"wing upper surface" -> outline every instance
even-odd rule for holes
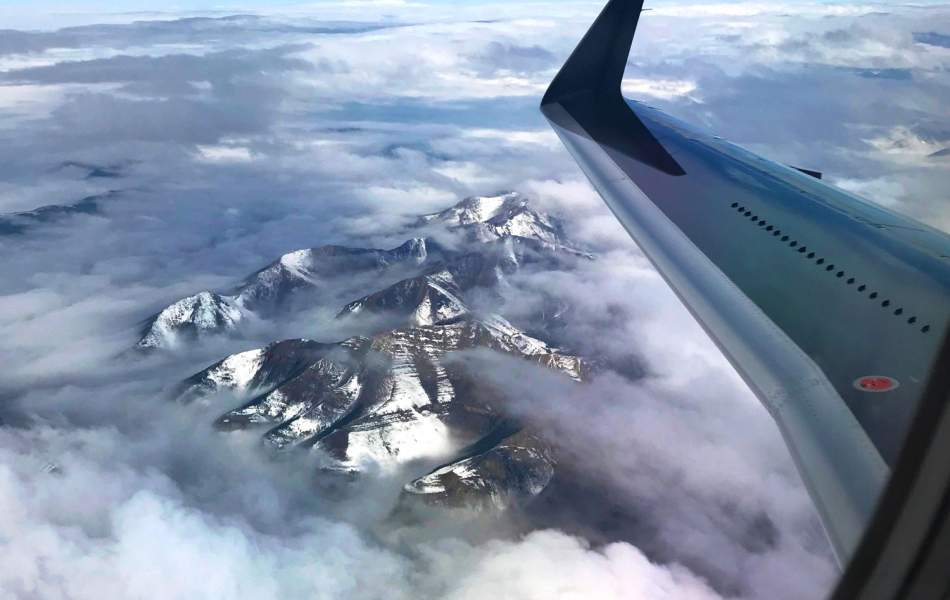
[[[925,398],[940,367],[938,357],[950,325],[950,240],[945,234],[828,185],[801,170],[774,163],[640,103],[623,100],[619,85],[643,2],[611,0],[559,74],[542,101],[542,111],[620,221],[775,417],[823,520],[840,561],[852,554],[901,448],[916,408]]]

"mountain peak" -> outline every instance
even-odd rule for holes
[[[418,265],[425,261],[428,255],[427,239],[420,237],[415,237],[408,240],[398,247],[393,249],[391,252],[394,256],[412,258]]]
[[[506,208],[511,208],[514,204],[525,205],[528,200],[516,192],[507,192],[490,196],[475,196],[466,198],[449,208],[434,214],[423,216],[422,220],[426,222],[438,221],[454,226],[463,226],[478,223],[485,223],[498,215]]]
[[[504,192],[496,195],[469,197],[442,211],[421,217],[418,225],[442,224],[452,229],[466,230],[475,240],[484,242],[502,238],[515,237],[533,239],[548,245],[558,247],[570,246],[559,220],[545,213],[535,210],[527,197],[517,192]]]
[[[182,339],[196,338],[208,332],[232,330],[245,317],[244,312],[228,298],[209,291],[204,291],[180,300],[168,306],[156,315],[138,343],[138,348],[147,349],[175,347]]]
[[[338,317],[351,316],[366,312],[378,314],[383,313],[395,313],[407,318],[410,323],[416,325],[430,325],[451,320],[468,313],[468,309],[460,298],[460,291],[451,273],[447,269],[432,273],[403,280],[384,289],[351,302],[338,313]]]
[[[453,226],[464,226],[479,223],[485,223],[503,213],[505,209],[510,209],[516,206],[527,206],[527,198],[516,192],[504,192],[499,194],[488,196],[475,196],[466,198],[446,209],[432,214],[422,216],[420,220],[424,223],[438,222]]]

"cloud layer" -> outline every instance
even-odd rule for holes
[[[0,588],[16,597],[71,598],[97,597],[540,598],[795,598],[820,596],[836,576],[816,517],[770,419],[602,205],[537,111],[538,98],[599,7],[556,4],[469,6],[461,13],[412,4],[284,9],[283,14],[147,19],[107,16],[65,29],[0,32],[0,214],[97,199],[95,211],[60,211],[15,232],[1,232],[0,291],[0,555]],[[422,525],[388,521],[399,487],[383,478],[345,490],[325,490],[296,464],[263,456],[252,437],[211,435],[207,424],[220,407],[178,407],[164,401],[168,386],[238,347],[212,344],[171,359],[130,360],[122,354],[134,341],[142,320],[173,300],[200,290],[227,287],[287,251],[329,243],[393,248],[411,217],[443,208],[463,196],[518,188],[566,219],[572,235],[601,257],[574,273],[528,272],[512,283],[504,309],[528,321],[554,290],[574,311],[557,341],[604,361],[605,370],[586,386],[568,387],[541,372],[476,354],[458,359],[492,366],[490,384],[509,388],[513,409],[558,440],[570,478],[557,484],[578,500],[571,510],[541,502],[535,515],[473,523],[449,514]],[[946,7],[867,7],[856,4],[666,4],[644,15],[625,84],[628,93],[782,162],[823,171],[831,182],[947,231],[950,133],[944,114],[950,94],[948,32],[933,27],[950,16]],[[286,323],[271,323],[243,342],[250,347],[288,336],[336,341],[318,313]],[[603,535],[603,515],[613,515],[616,536]]]

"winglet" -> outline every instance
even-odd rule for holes
[[[621,86],[627,61],[643,4],[643,0],[610,0],[550,85],[542,100],[541,110],[553,124],[593,140],[610,152],[618,153],[615,158],[625,160],[632,159],[672,176],[680,176],[686,173],[669,152],[665,149],[622,97]]]
[[[581,91],[586,91],[619,95],[625,68],[644,0],[610,0],[550,85],[542,101],[542,106],[554,102],[567,95]]]

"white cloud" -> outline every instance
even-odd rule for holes
[[[471,162],[448,162],[435,168],[434,171],[449,178],[460,182],[471,187],[482,187],[485,189],[491,189],[498,186],[502,180],[495,174],[488,171],[478,164]]]
[[[533,144],[557,147],[556,146],[559,142],[556,135],[551,129],[537,130],[511,130],[480,128],[467,129],[462,132],[462,136],[480,139],[489,139],[495,142],[518,144]]]
[[[28,431],[0,428],[0,555],[0,587],[25,597],[141,596],[240,597],[573,597],[713,598],[712,587],[733,598],[819,597],[836,576],[814,513],[769,418],[603,205],[537,112],[538,98],[600,5],[341,3],[290,7],[282,17],[253,22],[199,20],[92,29],[68,48],[71,32],[49,32],[38,49],[3,55],[4,77],[19,83],[0,86],[0,209],[7,213],[119,189],[98,214],[42,224],[19,236],[0,236],[0,251],[17,259],[0,263],[0,359],[4,365],[0,402],[51,425]],[[577,307],[568,332],[571,343],[602,352],[613,362],[583,393],[555,386],[545,399],[566,401],[540,412],[574,444],[571,459],[650,525],[617,542],[548,529],[519,538],[503,525],[386,529],[393,490],[372,488],[341,508],[315,492],[292,465],[261,459],[252,440],[208,434],[207,416],[165,404],[161,389],[232,349],[213,346],[169,364],[154,360],[135,365],[118,357],[134,338],[141,320],[167,301],[202,289],[227,287],[286,251],[327,243],[386,246],[400,242],[406,218],[445,207],[462,196],[510,188],[528,191],[546,208],[568,215],[570,235],[598,250],[601,258],[575,274],[529,274],[514,284],[512,303],[529,312],[543,290],[558,290]],[[939,21],[944,9],[893,10],[885,19],[870,14],[879,5],[761,4],[667,5],[645,13],[624,90],[789,163],[818,168],[843,187],[948,228],[946,168],[925,163],[925,154],[940,144],[946,95],[946,49],[914,43],[911,34]],[[309,319],[267,324],[256,343],[282,336],[335,336],[326,319]],[[415,25],[336,35],[311,32],[333,17]],[[526,374],[522,399],[530,407],[548,381]],[[98,177],[69,161],[116,169],[115,177]],[[635,384],[623,374],[636,366],[650,377]],[[57,474],[42,471],[50,460],[61,466]]]
[[[659,5],[650,10],[657,16],[694,17],[755,17],[769,15],[824,16],[855,16],[867,14],[880,10],[879,6],[874,4],[846,3],[789,2],[773,3],[747,2],[717,3],[706,3]]]
[[[622,90],[624,94],[636,97],[643,95],[668,100],[683,98],[698,101],[698,96],[694,93],[697,89],[696,83],[688,80],[674,80],[635,78],[626,77],[622,83]]]
[[[833,180],[834,185],[865,198],[873,198],[875,202],[889,208],[895,208],[901,205],[906,196],[906,189],[897,181],[887,178],[861,179],[837,179]]]
[[[246,163],[255,159],[248,147],[216,145],[211,146],[207,145],[198,145],[197,148],[201,159],[210,162],[241,163]]]
[[[876,151],[883,154],[887,158],[895,161],[913,165],[928,164],[924,161],[932,154],[942,150],[950,145],[950,132],[942,139],[925,139],[915,133],[905,126],[898,126],[880,136],[864,140]],[[940,166],[938,162],[933,162],[934,166]]]
[[[239,516],[203,511],[158,469],[136,469],[123,460],[136,455],[135,445],[155,453],[154,441],[130,443],[114,431],[104,430],[68,433],[43,428],[28,434],[0,433],[0,549],[7,558],[0,567],[0,587],[17,597],[72,598],[247,598],[277,599],[286,597],[337,598],[481,598],[499,595],[521,598],[623,598],[708,600],[719,597],[700,579],[681,566],[657,566],[630,544],[616,543],[595,550],[579,539],[556,531],[538,531],[518,540],[472,544],[453,537],[420,543],[407,554],[362,535],[353,525],[323,519],[295,517],[280,534],[263,532]],[[239,461],[251,459],[253,448],[235,453],[226,454]],[[274,503],[264,482],[257,502]],[[58,453],[55,470],[44,469],[48,455]],[[283,508],[278,504],[266,509],[277,517]]]
[[[719,598],[705,583],[687,570],[675,565],[667,567],[653,564],[636,548],[628,544],[614,543],[594,552],[580,540],[555,531],[537,531],[518,542],[492,542],[481,548],[459,576],[458,582],[446,597],[452,600],[477,600],[493,597],[508,597],[529,600],[546,600],[554,597],[569,600],[601,599],[660,600],[711,600]],[[443,571],[447,565],[439,565]]]

